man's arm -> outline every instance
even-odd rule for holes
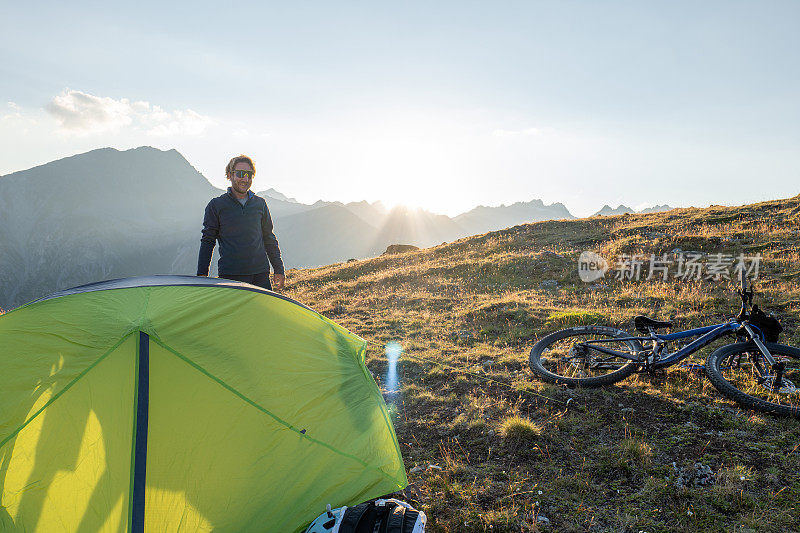
[[[208,276],[214,248],[219,234],[219,218],[212,200],[206,207],[205,211],[200,249],[198,259],[197,276]]]
[[[261,223],[262,223],[262,233],[264,245],[276,279],[276,284],[278,289],[282,289],[285,276],[283,263],[278,242],[273,230],[273,224],[269,210],[265,202],[265,208]]]

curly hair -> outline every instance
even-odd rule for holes
[[[251,167],[255,175],[256,169],[253,160],[248,156],[241,154],[230,160],[225,169],[226,177],[232,177],[236,164],[243,162],[248,163]]]

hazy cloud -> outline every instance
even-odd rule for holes
[[[166,113],[156,106],[154,109],[155,123],[148,131],[149,134],[159,136],[166,136],[182,134],[187,135],[199,135],[212,123],[211,119],[191,110],[178,110],[170,113]]]
[[[102,97],[66,88],[62,93],[58,95],[45,107],[46,111],[58,121],[62,129],[72,132],[84,134],[117,131],[123,128],[133,128],[154,136],[187,135],[197,135],[203,132],[208,125],[212,123],[211,119],[191,110],[166,111],[160,107],[145,101],[134,101],[124,98],[118,100],[110,97]]]
[[[29,115],[24,115],[21,107],[13,101],[6,104],[7,112],[0,114],[0,128],[8,131],[12,131],[17,135],[29,133],[30,129],[37,125],[37,120]]]
[[[4,120],[22,118],[20,106],[13,102],[9,101],[6,106],[8,111],[2,115],[1,119]]]

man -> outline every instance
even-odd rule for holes
[[[273,279],[276,290],[283,290],[285,281],[284,268],[277,239],[273,232],[273,224],[265,201],[250,190],[255,172],[253,160],[244,154],[231,159],[226,168],[226,178],[232,182],[226,193],[211,200],[206,207],[205,211],[197,271],[197,276],[208,276],[214,246],[219,240],[219,277],[248,283],[272,290],[269,277],[270,263],[274,272]]]

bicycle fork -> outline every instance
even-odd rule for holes
[[[785,363],[782,361],[776,361],[759,337],[746,322],[742,325],[748,333],[751,339],[756,345],[761,353],[769,364],[774,376],[772,386],[773,392],[779,392],[782,386]],[[761,376],[762,380],[766,381],[769,376]]]

